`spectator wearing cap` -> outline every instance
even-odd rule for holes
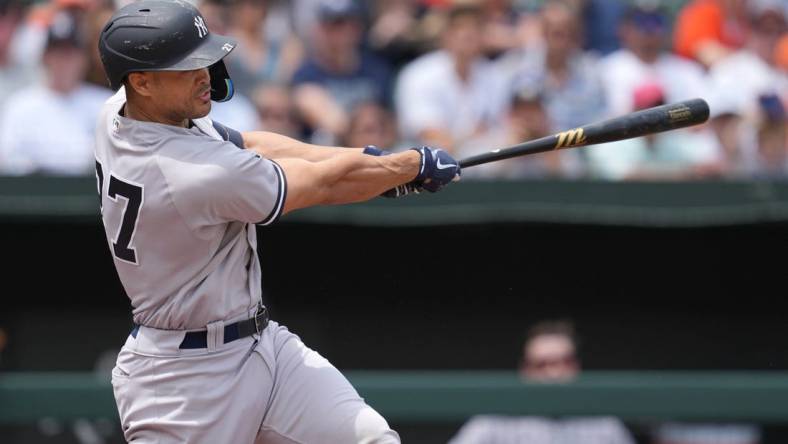
[[[593,175],[599,178],[611,180],[688,180],[720,175],[723,167],[717,140],[708,129],[700,131],[678,130],[610,143],[603,146],[588,147],[589,166]],[[661,84],[647,81],[634,88],[632,100],[634,111],[665,104],[667,95]]]
[[[701,65],[692,61],[673,55],[668,49],[669,32],[667,16],[660,10],[647,7],[632,6],[628,9],[619,25],[619,32],[624,47],[602,59],[600,67],[610,116],[622,115],[633,111],[635,104],[633,100],[635,89],[645,83],[659,84],[664,91],[666,101],[670,103],[696,97],[707,97],[705,74]]]
[[[287,86],[276,84],[262,84],[255,91],[252,97],[258,116],[261,130],[268,131],[294,138],[299,139],[303,136],[301,125],[297,118],[291,92]]]
[[[581,39],[582,31],[580,11],[571,3],[560,0],[549,0],[544,5],[539,15],[544,40],[538,44],[525,46],[509,53],[500,60],[499,67],[506,73],[515,89],[525,88],[540,91],[554,132],[575,128],[597,120],[607,111],[597,57],[581,50]],[[566,150],[559,153],[564,174],[568,176],[579,176],[585,174],[585,153],[581,150]]]
[[[758,97],[756,110],[747,114],[736,114],[735,110],[720,110],[712,120],[713,125],[718,126],[721,136],[728,136],[736,145],[726,150],[726,173],[729,177],[749,179],[782,180],[788,179],[788,118],[785,105],[779,97],[773,94],[765,94]]]
[[[720,137],[731,134],[730,138],[740,141],[737,147],[729,148],[726,153],[729,173],[734,176],[754,174],[759,175],[763,174],[772,175],[783,168],[779,164],[772,173],[765,172],[763,162],[767,157],[777,162],[777,157],[769,155],[763,157],[767,152],[776,153],[773,142],[785,124],[779,117],[781,108],[788,98],[788,74],[778,67],[778,44],[788,29],[786,18],[786,4],[779,0],[752,0],[748,5],[750,31],[744,47],[715,64],[710,71],[710,86],[709,103],[716,129]],[[735,118],[716,119],[722,112]]]
[[[408,139],[454,151],[463,144],[492,130],[503,121],[507,106],[508,96],[505,79],[492,63],[482,56],[482,34],[483,24],[482,12],[477,6],[469,5],[453,6],[447,13],[446,24],[441,36],[441,49],[425,54],[404,67],[399,75],[395,96],[396,110],[402,136]]]
[[[612,417],[577,417],[557,418],[534,416],[513,416],[479,415],[470,419],[449,442],[449,444],[513,444],[517,443],[540,444],[634,444],[635,440],[627,428],[619,419]],[[560,320],[539,322],[530,328],[522,348],[518,370],[523,382],[531,384],[562,384],[571,383],[581,373],[581,363],[578,350],[578,343],[572,322]]]
[[[37,173],[67,175],[86,174],[93,170],[93,134],[97,115],[102,104],[112,94],[108,89],[86,84],[83,80],[87,66],[88,56],[74,18],[64,12],[56,16],[49,28],[43,58],[45,81],[17,92],[8,99],[0,112],[0,173],[15,175]]]
[[[750,114],[758,108],[757,99],[764,94],[775,94],[784,99],[788,98],[788,77],[777,65],[777,52],[778,44],[788,29],[785,2],[780,0],[751,0],[748,7],[751,29],[744,47],[718,63],[710,71],[712,92],[709,103],[712,109],[720,102],[732,102],[738,107],[738,111],[744,114]]]
[[[319,9],[319,17],[309,55],[292,78],[297,109],[313,132],[313,142],[321,144],[335,143],[338,137],[348,129],[349,114],[357,103],[372,101],[388,104],[391,98],[392,73],[388,64],[362,48],[363,18],[361,7],[353,0],[322,0]]]
[[[489,151],[491,147],[504,147],[548,136],[552,127],[544,103],[544,99],[538,91],[525,88],[513,93],[503,124],[496,129],[463,144],[458,151],[459,157],[468,157]],[[486,179],[509,179],[513,180],[532,179],[541,179],[561,176],[561,164],[558,152],[549,152],[536,155],[513,158],[503,162],[494,162],[478,166],[463,173],[463,180]]]
[[[395,151],[408,148],[398,146],[396,123],[393,114],[388,110],[376,102],[366,102],[357,104],[350,114],[350,122],[348,130],[340,140],[340,146],[357,147],[371,145],[382,147]]]

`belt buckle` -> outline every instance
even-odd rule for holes
[[[254,323],[256,332],[259,336],[262,332],[266,327],[268,322],[268,316],[266,307],[260,303],[258,307],[257,311],[254,317]]]

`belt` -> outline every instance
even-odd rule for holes
[[[267,327],[269,319],[268,311],[265,306],[260,305],[254,317],[224,326],[224,343],[226,344],[235,340],[249,336],[253,334],[259,334]],[[207,330],[191,331],[186,333],[179,347],[181,349],[194,349],[207,348]],[[139,328],[136,324],[132,330],[131,335],[136,338]]]

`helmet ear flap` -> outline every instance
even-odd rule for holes
[[[218,102],[224,102],[230,100],[234,93],[234,88],[233,83],[226,68],[225,61],[221,60],[210,66],[209,69],[211,88],[211,100]]]

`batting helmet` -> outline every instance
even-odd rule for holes
[[[234,91],[232,82],[222,59],[236,47],[236,40],[210,33],[201,14],[192,4],[182,0],[141,0],[129,4],[115,12],[101,32],[99,43],[100,56],[111,87],[116,90],[121,86],[124,79],[129,73],[144,71],[182,71],[209,68],[211,79],[211,99],[220,102],[230,100]]]

